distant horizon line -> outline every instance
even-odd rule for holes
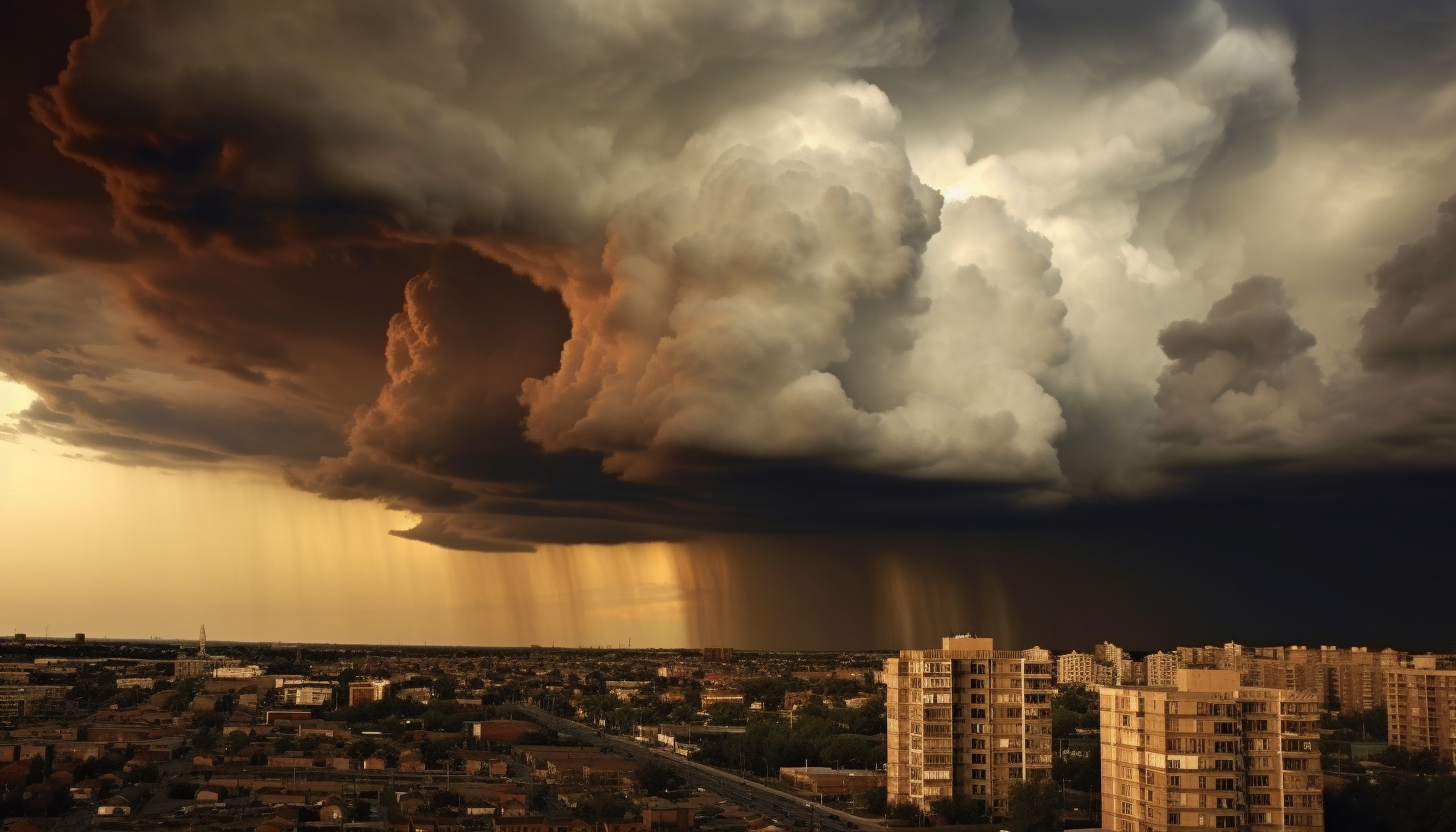
[[[330,648],[457,649],[510,651],[591,651],[614,652],[700,652],[708,649],[730,647],[739,653],[876,653],[895,654],[902,650],[935,649],[931,647],[786,648],[759,648],[722,645],[655,647],[615,645],[502,645],[414,642],[324,642],[215,639],[208,637],[208,646],[264,646],[278,648]],[[97,643],[134,644],[197,645],[198,638],[149,636],[141,637],[92,636],[82,633],[65,636],[33,636],[27,633],[14,633],[26,636],[23,644],[10,635],[0,636],[0,647],[39,644],[66,646]],[[1386,648],[1415,655],[1421,651],[1390,646],[1378,648],[1355,644],[1347,645],[1249,644],[1240,643],[1240,647],[1297,647],[1317,651],[1325,646],[1347,649],[1362,647],[1375,654]],[[1191,643],[1152,650],[1122,648],[1126,654],[1148,655],[1160,652],[1170,652],[1182,647],[1223,647],[1217,644],[1195,645]],[[1077,647],[1066,649],[1035,646],[1010,649],[1046,649],[1055,656],[1083,651]],[[85,635],[85,642],[75,641],[75,635]],[[1435,655],[1439,651],[1424,651]]]

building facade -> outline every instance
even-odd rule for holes
[[[1150,687],[1172,687],[1176,685],[1176,672],[1180,665],[1177,655],[1171,653],[1159,652],[1148,655],[1144,660],[1147,679],[1146,684]]]
[[[333,705],[335,696],[333,684],[321,683],[286,684],[281,690],[281,697],[284,705],[309,707]]]
[[[1056,660],[1057,671],[1056,680],[1058,684],[1080,684],[1089,687],[1094,684],[1095,670],[1095,661],[1092,655],[1074,651],[1070,653],[1059,655]]]
[[[388,680],[361,680],[348,683],[348,705],[351,707],[383,700],[387,695],[390,684]]]
[[[961,797],[981,802],[992,816],[1005,816],[1011,784],[1051,776],[1051,729],[1052,663],[1046,650],[996,651],[991,638],[945,637],[940,650],[907,650],[885,662],[884,679],[887,686],[887,797],[891,804],[914,804],[927,811],[936,800]]]
[[[1207,829],[1296,832],[1318,832],[1324,828],[1318,730],[1320,706],[1315,693],[1240,686],[1237,670],[1179,669],[1173,687],[1108,688],[1101,692],[1102,826],[1115,832],[1178,832]]]
[[[1404,747],[1412,751],[1433,750],[1446,762],[1456,762],[1456,669],[1438,669],[1436,656],[1417,656],[1412,658],[1410,667],[1385,668],[1384,683],[1389,721],[1389,741],[1391,745]]]

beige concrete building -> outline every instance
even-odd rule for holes
[[[908,650],[885,662],[884,679],[887,686],[887,797],[892,804],[911,803],[926,809],[936,800],[961,796],[983,802],[990,814],[1004,817],[1011,783],[1050,777],[1051,759],[1050,701],[1053,692],[1051,655],[1039,647],[1023,651],[997,651],[991,638],[958,636],[945,638],[940,650]]]
[[[1391,745],[1402,746],[1413,751],[1432,749],[1446,762],[1456,762],[1456,669],[1437,669],[1437,656],[1417,656],[1412,658],[1410,667],[1394,667],[1385,669],[1384,680],[1389,720],[1389,741]]]
[[[1176,654],[1161,652],[1148,655],[1144,661],[1147,679],[1146,684],[1151,687],[1172,687],[1176,685],[1176,671],[1181,666]]]
[[[357,705],[380,701],[386,698],[391,683],[386,680],[358,680],[348,684],[348,705],[352,707]]]
[[[1404,665],[1407,655],[1388,649],[1374,653],[1363,647],[1340,648],[1326,645],[1313,649],[1301,645],[1246,648],[1231,642],[1221,648],[1209,646],[1200,648],[1180,647],[1174,655],[1174,663],[1184,667],[1237,670],[1243,686],[1274,688],[1314,692],[1324,708],[1348,713],[1360,712],[1385,705],[1385,670]],[[1150,665],[1149,684],[1156,686],[1159,675]]]
[[[1056,680],[1058,684],[1080,684],[1089,687],[1094,684],[1095,672],[1095,660],[1092,655],[1075,651],[1057,656],[1056,663],[1057,667]]]
[[[1389,648],[1373,653],[1364,647],[1338,648],[1330,646],[1320,646],[1319,661],[1326,669],[1326,686],[1328,707],[1348,714],[1386,706],[1385,673],[1391,669],[1403,667],[1408,659],[1407,655]]]
[[[1273,830],[1312,832],[1323,830],[1322,783],[1319,752],[1319,703],[1313,693],[1240,686],[1237,670],[1178,669],[1173,687],[1109,688],[1101,691],[1102,826],[1115,832],[1177,832],[1206,829]]]

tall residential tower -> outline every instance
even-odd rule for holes
[[[928,810],[937,799],[963,797],[983,802],[989,814],[1004,817],[1012,783],[1051,776],[1051,731],[1052,661],[1049,653],[1037,647],[1023,651],[995,651],[992,639],[967,636],[944,637],[940,650],[907,650],[886,661],[884,677],[887,687],[888,799],[891,804],[911,803]]]
[[[1102,827],[1115,832],[1178,832],[1211,829],[1295,832],[1318,832],[1324,828],[1319,742],[1320,703],[1314,692],[1240,686],[1237,670],[1177,669],[1175,687],[1104,688],[1101,692]]]

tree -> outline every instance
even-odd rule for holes
[[[1060,832],[1064,828],[1061,818],[1061,799],[1057,785],[1049,779],[1031,781],[1021,781],[1012,784],[1009,792],[1007,822],[1010,832]]]
[[[191,738],[191,744],[194,749],[201,751],[212,751],[216,746],[220,735],[214,730],[207,728],[202,728],[195,732]]]
[[[1391,746],[1374,758],[1385,765],[1417,774],[1449,774],[1452,770],[1452,764],[1442,761],[1434,749],[1423,749],[1413,752],[1402,746]]]
[[[899,802],[888,808],[887,816],[890,818],[903,821],[913,821],[920,817],[921,813],[919,806],[917,804],[909,802]]]
[[[963,824],[980,823],[986,820],[984,801],[964,797],[945,798],[931,802],[931,810],[949,824]]]
[[[1456,778],[1445,776],[1426,777],[1400,772],[1383,774],[1373,780],[1357,780],[1342,788],[1326,789],[1324,805],[1326,829],[1330,832],[1449,832],[1456,827]]]
[[[230,754],[236,754],[252,742],[252,738],[248,733],[240,730],[234,730],[227,735],[226,751]]]
[[[1059,753],[1054,756],[1052,767],[1052,779],[1056,782],[1065,782],[1070,788],[1082,791],[1092,792],[1100,790],[1100,746],[1092,745],[1087,751],[1073,750]]]
[[[715,725],[740,725],[746,722],[748,710],[744,705],[736,703],[720,703],[709,706],[707,710],[711,723]]]
[[[1099,726],[1099,704],[1096,695],[1080,684],[1069,684],[1061,687],[1051,700],[1052,732],[1054,738],[1063,738],[1072,736],[1078,728],[1095,729]]]
[[[666,793],[682,787],[686,782],[678,773],[675,767],[661,761],[653,760],[645,763],[637,769],[637,781],[640,787],[650,795],[661,796]]]
[[[463,799],[460,794],[452,791],[440,790],[431,797],[429,804],[431,809],[438,811],[443,809],[458,807],[462,805]]]
[[[887,808],[887,787],[879,786],[861,793],[855,800],[871,815],[883,815]]]

